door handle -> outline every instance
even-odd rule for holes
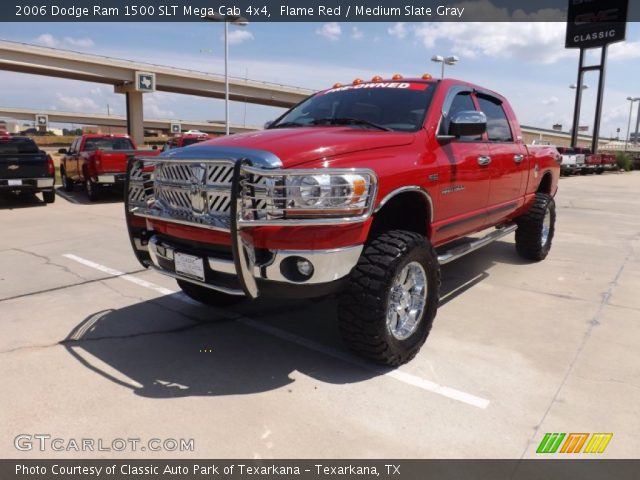
[[[479,165],[482,166],[486,166],[490,164],[491,162],[491,157],[489,156],[478,156],[477,160]]]
[[[518,164],[522,162],[524,158],[524,155],[520,154],[515,154],[513,158],[515,162],[516,163]]]

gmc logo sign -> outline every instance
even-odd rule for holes
[[[568,5],[567,20],[567,27],[565,43],[565,48],[588,48],[601,47],[608,44],[625,40],[628,5],[628,0],[570,0]]]
[[[574,23],[575,25],[579,25],[587,23],[602,22],[613,22],[618,21],[619,15],[619,9],[609,9],[607,10],[595,12],[581,14],[576,16]]]

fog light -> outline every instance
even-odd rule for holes
[[[283,276],[287,279],[294,282],[306,282],[313,276],[314,272],[313,264],[306,258],[298,256],[289,256],[280,262],[280,270]]]
[[[304,258],[301,258],[297,260],[296,265],[298,270],[300,274],[306,277],[310,277],[313,273],[313,267],[312,263],[308,260]]]

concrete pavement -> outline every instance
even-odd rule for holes
[[[58,197],[54,205],[43,206],[36,198],[0,200],[0,372],[4,393],[0,398],[0,455],[4,458],[50,457],[55,458],[154,458],[532,458],[545,432],[614,432],[603,458],[637,458],[640,454],[640,201],[640,172],[563,178],[560,183],[556,236],[548,259],[536,265],[522,261],[515,253],[512,236],[443,267],[442,304],[429,339],[416,359],[398,370],[384,371],[346,353],[335,326],[336,304],[332,298],[310,301],[256,301],[222,311],[185,301],[173,280],[141,269],[131,251],[123,219],[123,206],[117,195],[91,205],[80,192]],[[102,438],[107,445],[117,438],[194,439],[194,451],[95,452],[15,450],[16,435],[43,433],[63,439]]]

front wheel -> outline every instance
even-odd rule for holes
[[[190,298],[204,304],[217,307],[222,307],[235,304],[245,299],[245,296],[230,295],[182,280],[177,279],[177,282],[181,290]]]
[[[60,170],[62,184],[64,191],[68,192],[72,192],[74,188],[74,185],[72,180],[67,176],[66,171],[62,166]]]
[[[392,366],[399,366],[411,360],[418,352],[429,334],[437,309],[439,298],[440,269],[434,249],[423,235],[409,231],[393,230],[380,235],[366,246],[356,266],[351,273],[348,287],[340,296],[338,305],[339,325],[343,339],[348,346],[357,353],[381,364]]]
[[[556,212],[554,199],[550,195],[543,193],[537,193],[533,204],[530,208],[528,212],[515,220],[518,226],[515,236],[516,245],[516,249],[519,255],[529,260],[538,261],[545,259],[550,250],[555,231]]]

